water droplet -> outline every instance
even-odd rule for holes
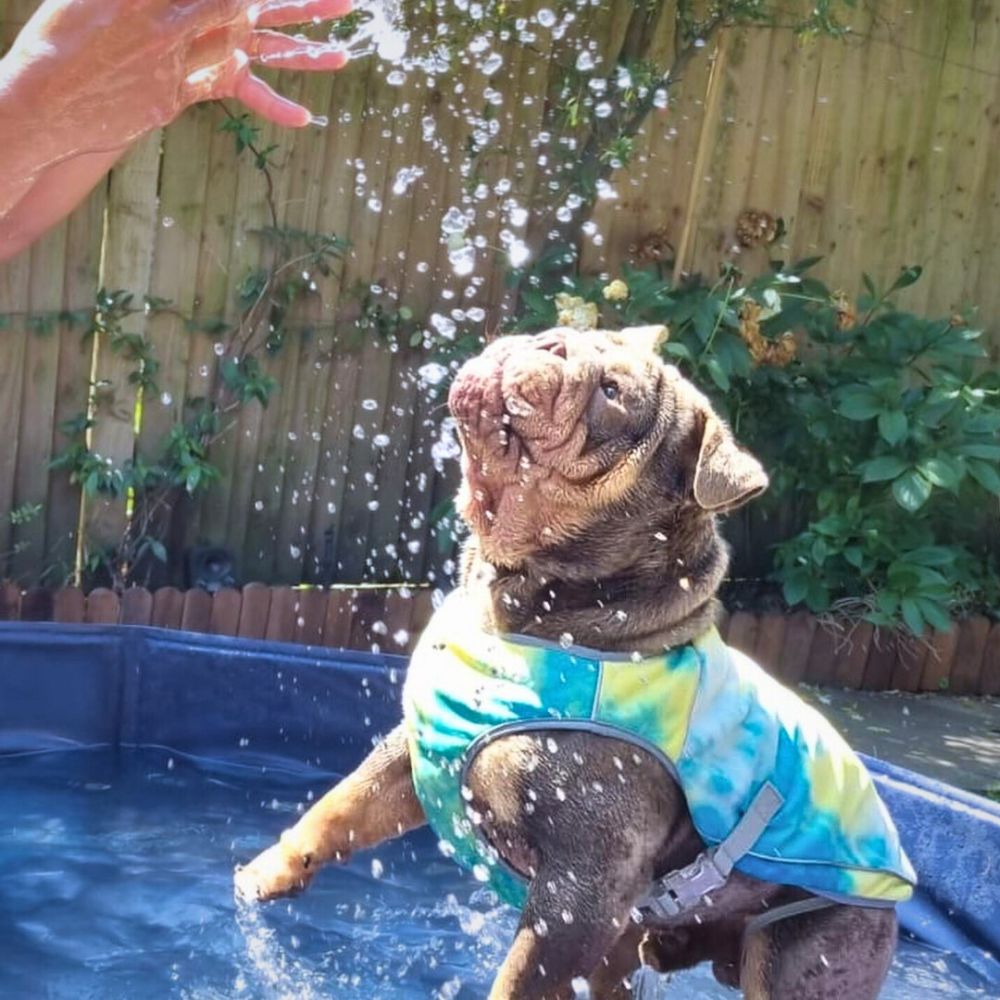
[[[457,327],[453,320],[448,317],[438,313],[433,313],[430,318],[430,323],[441,337],[449,340],[454,339]]]
[[[559,640],[559,645],[564,649],[568,649],[573,645],[574,639],[573,634],[566,632],[560,635]]]
[[[503,58],[499,53],[493,52],[484,60],[480,68],[483,74],[487,76],[491,76],[499,70],[503,64]]]
[[[575,66],[578,72],[587,72],[595,68],[596,63],[593,55],[590,51],[584,50],[578,54]]]
[[[174,218],[169,216],[165,216],[162,220],[163,227],[168,229],[172,228],[177,224]]]
[[[165,406],[170,406],[174,400],[170,392],[165,391],[161,394],[160,399],[161,403]]]
[[[383,433],[379,433],[373,439],[373,445],[378,448],[385,448],[389,446],[391,442],[390,437]]]
[[[356,424],[353,429],[353,437],[358,440],[363,440],[366,436],[364,428],[360,424]]]
[[[527,245],[523,242],[519,240],[513,240],[509,248],[508,255],[512,267],[517,268],[524,266],[530,257],[530,251]]]
[[[561,913],[561,918],[565,924],[569,925],[573,923],[574,919],[572,912],[564,909]]]
[[[537,13],[536,18],[539,24],[544,27],[550,28],[556,24],[557,20],[556,14],[548,8],[541,8]]]
[[[405,83],[407,78],[405,73],[401,70],[396,69],[390,72],[385,79],[390,86],[401,86]]]
[[[448,376],[449,370],[446,366],[436,362],[429,362],[418,369],[418,375],[422,382],[430,386],[434,386],[438,385]]]
[[[373,858],[371,862],[371,874],[374,879],[381,879],[384,873],[384,864],[377,858]]]
[[[425,174],[423,168],[415,166],[401,168],[397,173],[392,186],[392,193],[397,196],[403,196],[417,180]]]

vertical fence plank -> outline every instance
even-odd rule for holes
[[[22,597],[20,616],[21,621],[45,622],[53,620],[54,604],[52,591],[46,588],[34,587],[26,591]]]
[[[44,505],[48,498],[49,463],[51,459],[57,391],[60,343],[64,324],[51,321],[42,327],[29,324],[22,374],[24,381],[22,404],[27,411],[20,423],[14,498],[14,506],[23,510],[26,504],[40,508],[42,512],[13,528],[15,546],[11,560],[11,575],[27,584],[39,581],[45,558],[45,539],[46,519]],[[63,223],[47,233],[31,247],[28,308],[36,316],[57,312],[62,306],[68,227]]]
[[[262,639],[267,633],[267,624],[269,619],[272,596],[271,589],[264,585],[255,583],[246,585],[242,591],[242,602],[237,633],[240,637]]]
[[[338,588],[329,592],[323,635],[323,644],[328,647],[341,648],[347,648],[350,642],[352,622],[356,608],[357,591]]]
[[[240,617],[243,604],[242,594],[237,589],[226,588],[216,592],[212,598],[212,607],[209,631],[218,635],[235,636],[239,634]]]
[[[181,629],[193,632],[206,633],[210,631],[212,612],[212,596],[206,591],[199,589],[190,589],[185,593],[181,618]]]
[[[121,623],[125,625],[145,626],[151,624],[153,616],[153,594],[147,589],[143,587],[130,587],[123,592],[121,600]]]
[[[759,628],[759,620],[756,615],[745,611],[735,611],[730,618],[727,640],[727,644],[739,650],[748,656],[753,657]],[[772,670],[774,666],[768,665],[765,669]]]
[[[863,686],[874,633],[872,625],[866,622],[858,622],[845,638],[845,645],[841,650],[836,665],[833,677],[833,681],[836,686],[851,689],[858,689]]]
[[[142,311],[143,298],[148,290],[156,222],[157,190],[159,174],[161,133],[156,131],[138,142],[114,170],[110,181],[101,283],[108,291],[123,290],[134,295],[133,305],[140,312],[122,322],[123,330],[145,336],[145,317]],[[98,384],[95,394],[95,425],[92,432],[91,450],[119,466],[133,457],[136,398],[136,385],[129,380],[138,366],[101,333],[95,343],[95,374]],[[123,498],[112,500],[85,500],[85,521],[89,544],[100,548],[115,545],[120,541],[125,523],[125,502]]]
[[[800,611],[792,614],[786,625],[779,675],[789,684],[798,684],[805,678],[812,644],[817,625],[815,616],[807,612]]]
[[[328,604],[327,593],[318,587],[298,591],[298,605],[294,641],[310,645],[322,645],[323,635]]]
[[[867,662],[865,666],[863,685],[868,690],[882,691],[888,688],[896,657],[896,640],[893,634],[884,629],[876,629],[873,633]]]
[[[786,620],[784,615],[770,613],[759,616],[757,633],[752,654],[753,659],[774,676],[782,677],[782,654],[786,629]]]
[[[53,600],[53,621],[69,624],[76,624],[84,622],[86,605],[85,598],[82,590],[77,587],[66,587],[55,590]]]
[[[950,692],[957,695],[978,694],[981,690],[980,679],[987,640],[991,625],[990,621],[982,616],[974,616],[961,621],[958,626],[958,637],[951,672]]]
[[[828,685],[835,673],[837,660],[841,652],[844,639],[842,630],[832,623],[823,621],[818,623],[814,633],[803,678],[805,682],[821,686]]]
[[[108,184],[105,179],[68,220],[67,229],[63,307],[81,316],[81,322],[63,325],[61,332],[51,453],[55,457],[71,443],[63,426],[86,413],[91,373],[92,341],[87,334],[91,331],[93,310],[98,290]],[[48,496],[44,515],[46,526],[44,564],[47,585],[57,585],[75,576],[78,526],[82,499],[79,485],[71,484],[69,470],[50,470],[48,476]]]
[[[958,642],[958,629],[954,625],[946,632],[935,631],[930,637],[930,646],[924,659],[920,690],[934,692],[949,691],[953,658]]]
[[[85,621],[89,624],[118,624],[120,615],[120,604],[118,596],[114,591],[106,588],[97,588],[87,595],[85,605]]]
[[[184,594],[175,587],[164,587],[156,590],[153,596],[153,602],[152,625],[162,628],[171,629],[180,629],[184,604]]]
[[[271,599],[265,638],[272,641],[287,642],[293,641],[297,626],[297,618],[298,598],[296,592],[290,587],[276,587],[271,589]]]
[[[992,626],[988,635],[983,659],[980,694],[990,696],[1000,696],[1000,622],[995,622]]]

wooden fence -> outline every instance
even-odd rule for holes
[[[199,540],[235,551],[240,578],[286,583],[424,580],[441,569],[431,533],[431,513],[452,491],[452,474],[433,460],[442,410],[415,374],[429,358],[422,348],[394,347],[359,327],[365,298],[408,310],[431,330],[457,321],[474,330],[492,330],[507,306],[501,236],[510,196],[528,208],[547,193],[558,152],[539,147],[539,125],[558,66],[552,33],[539,27],[532,46],[514,40],[498,49],[505,67],[492,77],[474,57],[433,80],[414,70],[402,84],[371,59],[333,76],[283,77],[280,89],[330,117],[332,127],[292,133],[264,127],[259,144],[278,143],[273,198],[280,227],[336,234],[352,242],[344,267],[323,279],[295,314],[295,334],[266,364],[281,390],[268,409],[250,404],[212,449],[222,480],[199,500],[177,505],[168,539],[174,553]],[[725,31],[688,67],[668,110],[654,112],[640,136],[634,163],[614,179],[615,197],[599,202],[584,256],[587,268],[614,271],[637,239],[661,229],[686,270],[713,270],[732,245],[736,218],[745,207],[765,210],[784,219],[783,256],[827,255],[820,272],[830,283],[854,290],[863,269],[884,280],[905,263],[925,264],[928,277],[906,293],[908,306],[943,313],[968,302],[980,304],[997,358],[1000,274],[1000,6],[981,0],[880,0],[857,14],[855,38],[802,43],[786,30]],[[0,547],[11,575],[30,585],[48,568],[56,579],[74,564],[81,511],[79,491],[48,463],[67,443],[60,424],[86,409],[90,383],[99,386],[92,449],[117,463],[153,454],[189,399],[204,396],[218,372],[217,342],[181,319],[234,321],[244,281],[268,256],[258,231],[270,223],[266,179],[248,155],[237,157],[220,108],[195,109],[138,144],[72,218],[0,271],[3,359],[0,369]],[[126,378],[134,366],[103,338],[83,340],[81,328],[60,321],[40,329],[32,315],[92,307],[99,286],[170,300],[177,312],[133,316],[125,326],[151,344],[161,365],[135,431],[136,387]],[[561,49],[589,40],[613,64],[630,0],[608,0],[581,11]],[[452,271],[440,221],[450,208],[474,209],[475,271],[465,278]],[[123,501],[85,507],[83,521],[94,538],[113,539],[125,516]],[[36,0],[0,0],[0,47],[30,15]],[[500,128],[476,162],[469,160],[469,133],[487,133]],[[669,52],[673,27],[667,17],[654,47]],[[40,516],[9,521],[24,505],[43,505]],[[748,270],[764,264],[759,250],[743,254]],[[543,0],[527,0],[517,11],[528,18]]]
[[[434,609],[431,588],[313,588],[269,587],[259,583],[209,594],[202,590],[132,588],[120,595],[103,588],[87,594],[77,588],[23,590],[10,583],[0,586],[0,621],[143,625],[248,638],[399,654],[409,654]],[[1000,695],[1000,623],[976,616],[956,623],[951,630],[920,641],[862,623],[849,628],[804,612],[760,615],[739,611],[723,617],[719,630],[728,643],[750,655],[785,683],[877,691],[893,690],[971,695]]]

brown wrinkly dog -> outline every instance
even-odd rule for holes
[[[472,531],[463,554],[462,583],[488,630],[556,639],[569,632],[579,646],[652,655],[700,636],[717,616],[715,593],[727,567],[727,551],[716,530],[716,516],[752,498],[768,485],[759,463],[738,447],[705,398],[655,353],[663,328],[644,328],[615,334],[557,329],[541,335],[502,338],[461,369],[449,397],[465,448],[459,509]],[[515,940],[490,993],[491,1000],[570,998],[574,978],[585,977],[595,998],[627,998],[626,980],[642,960],[663,972],[710,960],[719,981],[742,988],[747,997],[783,1000],[864,1000],[877,997],[896,944],[895,912],[844,905],[789,918],[744,936],[751,917],[807,894],[735,873],[707,904],[674,918],[636,924],[629,915],[654,878],[691,862],[703,849],[678,786],[654,758],[639,752],[636,779],[621,783],[612,761],[635,756],[635,747],[603,736],[561,731],[558,756],[547,751],[546,732],[500,737],[478,754],[466,778],[489,840],[515,869],[534,876]],[[236,877],[241,895],[265,900],[303,889],[321,866],[423,824],[424,816],[412,786],[406,739],[398,728],[364,762]],[[556,789],[569,798],[557,808]]]

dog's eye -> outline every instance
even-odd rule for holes
[[[607,399],[613,401],[619,399],[620,395],[620,391],[618,385],[612,381],[608,381],[601,384],[601,390]]]

